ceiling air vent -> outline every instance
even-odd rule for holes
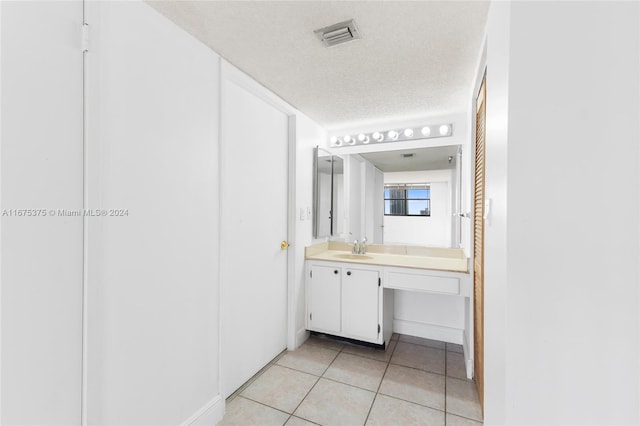
[[[330,47],[357,39],[361,38],[353,19],[316,30],[315,33],[318,36],[325,46]]]

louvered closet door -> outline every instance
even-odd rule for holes
[[[484,255],[484,239],[485,163],[485,122],[486,76],[482,83],[477,100],[476,123],[475,175],[474,208],[474,355],[474,377],[482,407],[484,400],[484,291],[483,259]]]

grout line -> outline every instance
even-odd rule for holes
[[[449,377],[445,374],[432,371],[419,368],[405,365],[391,362],[390,364],[407,368],[423,372],[440,376]],[[446,374],[446,366],[445,368],[445,372]]]
[[[458,352],[436,348],[429,346],[406,342],[402,342],[398,339],[395,339],[396,343],[391,351],[387,360],[382,360],[378,358],[371,358],[360,354],[350,353],[344,349],[349,347],[345,344],[339,349],[318,344],[309,342],[309,345],[316,348],[331,350],[337,353],[332,360],[323,371],[320,376],[300,369],[278,364],[276,363],[286,354],[286,350],[282,352],[231,396],[228,401],[233,397],[239,396],[265,406],[279,411],[289,415],[287,422],[293,417],[300,418],[315,424],[314,422],[294,414],[321,380],[323,379],[369,392],[374,392],[374,397],[366,417],[365,422],[367,422],[378,395],[383,395],[390,398],[442,412],[444,413],[446,425],[446,415],[449,414],[483,424],[483,422],[455,413],[449,413],[447,410],[446,400],[447,388],[446,384],[449,378],[465,382],[470,382],[466,379],[460,379],[456,377],[447,376],[448,366],[447,352],[460,354]],[[267,369],[273,365],[277,365],[284,368],[303,373],[316,377],[316,381],[293,411],[292,413],[287,413],[279,409],[260,402],[239,394],[264,373]],[[390,365],[396,365],[418,371],[444,377],[445,382],[444,397],[444,410],[400,398],[390,395],[380,393],[380,389]],[[386,367],[376,391],[372,391],[355,385],[338,381],[324,376],[328,370],[335,362],[341,353],[359,357],[364,359],[377,361],[386,363]],[[390,362],[398,346],[398,342],[443,351],[445,358],[445,373],[443,374]]]
[[[319,382],[319,381],[321,377],[318,377],[314,384],[311,387],[305,395],[298,404],[293,411],[291,415],[293,416],[293,415],[298,409],[306,399]],[[303,419],[306,420],[308,419]]]
[[[302,420],[315,425],[322,426],[320,423],[317,423],[312,421],[299,416],[292,415],[291,417],[293,417],[297,418],[302,419]]]
[[[285,349],[255,374],[244,383],[235,391],[231,395],[226,398],[225,403],[229,403],[243,392],[247,388],[261,376],[267,371],[271,366],[276,365],[276,362],[283,357],[287,350]]]
[[[306,399],[319,382],[322,376],[335,361],[339,355],[342,351],[342,347],[337,353],[329,365],[325,369],[320,376],[293,368],[291,368],[286,366],[278,365],[292,370],[312,375],[317,378],[315,382],[307,392],[292,412],[287,420],[288,421],[298,409]],[[323,346],[317,345],[316,347],[320,346],[322,348],[329,349]],[[310,344],[311,346],[315,346],[311,343]],[[303,419],[306,420],[308,419]]]
[[[397,342],[400,343],[408,345],[416,346],[424,348],[429,348],[429,349],[441,351],[446,352],[446,349],[438,348],[437,348],[430,346],[422,345],[409,342],[405,342],[399,341]]]
[[[450,412],[446,412],[448,413],[445,413],[445,420],[446,418],[446,414],[448,414],[462,418],[468,420],[484,425],[484,420],[479,420],[464,416],[460,414]],[[446,423],[446,420],[445,421]]]
[[[376,394],[377,392],[370,389],[368,389],[358,386],[349,383],[341,382],[341,381],[326,377],[321,377],[322,379],[343,385],[351,387],[368,392]]]
[[[446,418],[446,411],[442,409],[437,408],[423,404],[412,401],[410,401],[391,395],[383,394],[385,393],[382,393],[378,394],[384,396],[400,401],[405,402],[416,405],[422,407],[427,408],[444,413]],[[454,413],[449,413],[452,414]]]
[[[318,378],[323,377],[314,373],[310,373],[310,372],[299,369],[293,367],[277,364],[276,365],[276,366],[288,369],[293,371],[310,375]]]
[[[447,376],[448,368],[448,358],[446,350],[445,353],[445,369],[444,390],[444,409],[445,413],[444,418],[444,426],[446,426],[447,422],[446,417],[447,419],[447,382],[448,374]]]
[[[245,396],[243,395],[239,395],[240,398],[246,399],[253,402],[266,407],[269,408],[273,409],[288,415],[289,416],[293,415],[292,414],[285,411],[276,407],[274,407],[264,403]]]
[[[343,347],[339,350],[338,350],[336,355],[333,359],[325,369],[322,373],[320,377],[322,378],[326,372],[331,366],[342,352]]]
[[[368,412],[365,420],[365,424],[366,424],[368,420],[376,400],[380,394],[380,389],[386,375],[389,367],[391,364],[391,360],[396,349],[398,345],[400,336],[398,336],[398,339],[390,352],[386,367],[379,384],[374,396],[374,400],[373,400]],[[391,342],[390,345],[391,347]]]

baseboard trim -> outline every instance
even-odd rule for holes
[[[225,415],[225,402],[221,395],[217,395],[197,411],[185,421],[182,424],[182,426],[213,426],[219,423]]]
[[[467,333],[463,331],[463,338],[464,340],[463,349],[467,379],[473,379],[473,372],[474,362],[471,356],[472,350],[472,346],[470,346],[469,337]]]
[[[431,324],[408,321],[405,320],[393,319],[393,331],[397,333],[418,337],[458,344],[463,344],[463,336],[464,330],[455,328],[442,326]]]
[[[309,331],[304,328],[301,329],[296,332],[296,343],[295,341],[296,347],[292,349],[294,350],[299,347],[308,339],[310,334]]]

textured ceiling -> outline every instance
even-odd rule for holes
[[[231,63],[248,74],[314,120],[329,130],[380,121],[404,120],[463,111],[468,105],[475,77],[475,68],[479,58],[489,2],[479,1],[407,1],[366,1],[362,2],[340,1],[149,1],[152,6],[199,39]],[[354,18],[363,38],[332,48],[324,47],[313,30]]]
[[[366,153],[359,154],[372,163],[383,172],[390,172],[413,171],[452,169],[455,167],[458,145],[449,146],[415,149]],[[404,157],[403,154],[414,154],[413,157]],[[449,157],[453,160],[449,163]]]

